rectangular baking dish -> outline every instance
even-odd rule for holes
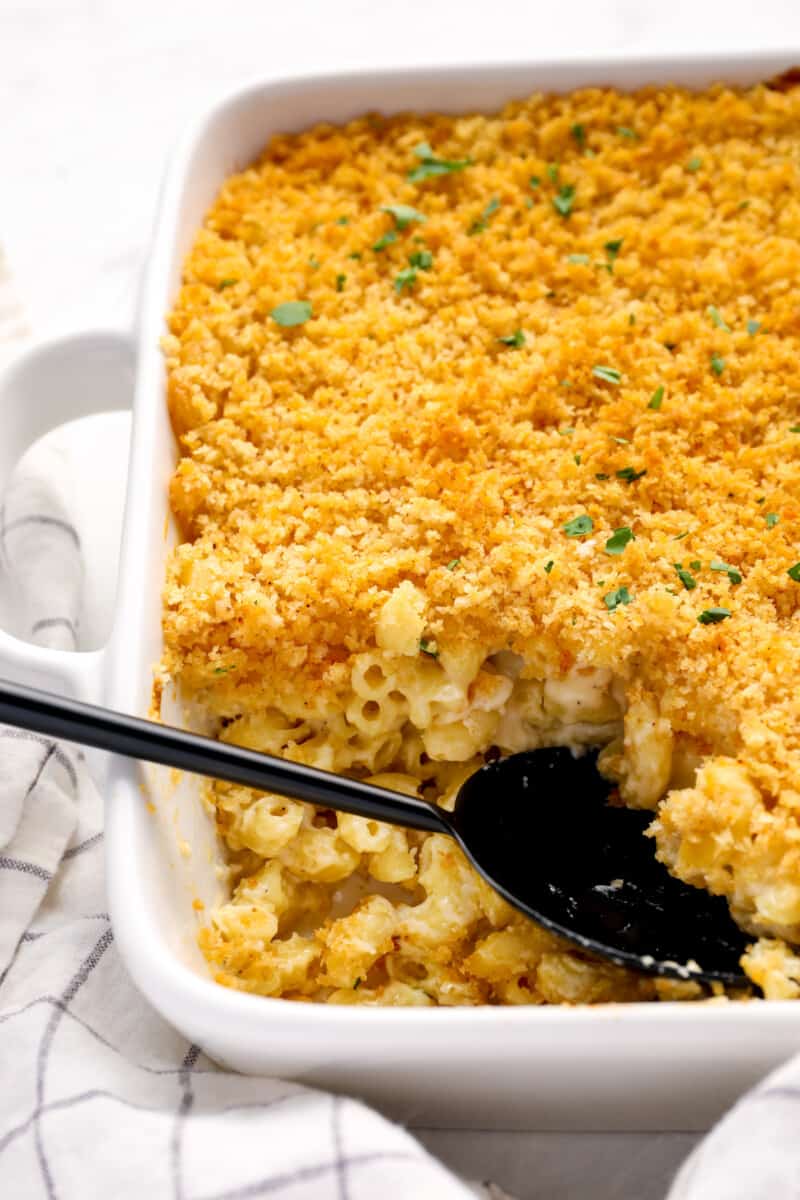
[[[362,1096],[402,1119],[430,1124],[565,1129],[702,1129],[762,1073],[800,1047],[800,1005],[792,1002],[630,1005],[581,1008],[386,1009],[316,1006],[235,993],[213,983],[194,941],[202,911],[220,898],[219,852],[195,782],[116,759],[107,786],[107,856],[111,911],[118,947],[139,989],[169,1022],[221,1063],[240,1071],[289,1077]],[[125,711],[146,714],[151,704],[152,669],[161,651],[160,616],[165,557],[175,535],[168,518],[167,486],[176,455],[166,409],[164,369],[159,348],[166,313],[178,286],[182,260],[221,181],[254,158],[273,132],[298,131],[320,120],[340,122],[369,110],[490,110],[537,90],[562,92],[593,84],[627,88],[670,82],[698,88],[719,80],[742,85],[777,75],[800,60],[800,52],[788,51],[752,55],[588,60],[382,72],[255,83],[214,104],[181,143],[173,159],[162,195],[140,311],[134,429],[116,623],[107,649],[74,667],[57,667],[72,689]],[[4,636],[0,652],[30,666],[32,657]],[[33,655],[41,678],[55,669],[44,651]],[[180,723],[183,715],[167,697],[163,717]]]

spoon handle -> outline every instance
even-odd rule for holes
[[[0,681],[0,722],[57,739],[62,739],[136,759],[222,780],[413,829],[452,834],[448,813],[431,803],[384,788],[168,726],[5,681]]]

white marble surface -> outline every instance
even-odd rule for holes
[[[134,318],[137,289],[165,157],[177,133],[200,104],[243,79],[332,68],[601,52],[616,48],[664,50],[797,47],[800,62],[800,0],[546,0],[220,0],[0,0],[0,242],[8,255],[31,331],[40,337],[93,325],[128,327]],[[670,1175],[695,1141],[693,1134],[554,1134],[424,1130],[419,1136],[451,1165],[473,1177],[492,1177],[523,1200],[657,1200],[664,1195]]]

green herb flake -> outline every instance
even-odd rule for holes
[[[610,384],[617,385],[621,382],[622,377],[620,371],[611,367],[600,365],[595,365],[592,369],[592,374],[594,377]]]
[[[397,241],[397,234],[395,230],[389,230],[376,241],[372,246],[372,250],[376,252],[381,252],[389,246]]]
[[[446,564],[446,569],[449,571],[454,571],[459,566],[461,562],[461,558],[455,558]]]
[[[727,324],[716,306],[712,305],[709,305],[706,310],[714,326],[726,332],[730,332],[730,328]]]
[[[603,597],[604,603],[609,611],[613,611],[621,605],[627,605],[631,603],[633,598],[626,586],[621,586],[608,593]]]
[[[220,675],[225,674],[234,669],[232,666],[227,667],[223,666],[214,668],[214,675]]]
[[[534,189],[539,188],[541,181],[540,176],[532,175],[529,179],[529,186]]]
[[[549,179],[554,185],[558,183],[560,167],[558,163],[552,163],[547,166],[547,174]]]
[[[532,197],[526,197],[524,202],[526,209],[531,209],[534,205],[534,201]]]
[[[742,581],[742,575],[737,569],[726,563],[720,560],[712,560],[709,565],[710,569],[713,571],[727,574],[730,581],[733,585],[739,585]]]
[[[639,135],[630,127],[619,126],[615,129],[618,136],[631,140],[638,140]]]
[[[594,478],[600,481],[606,481],[611,477],[606,473],[596,473]]]
[[[634,313],[630,313],[628,319],[628,326],[634,326],[636,322],[636,317]]]
[[[277,324],[286,328],[302,325],[312,317],[312,304],[306,301],[288,301],[279,305],[272,310],[270,315]]]
[[[225,278],[220,281],[217,286],[217,290],[221,291],[236,284],[238,280],[234,278]]]
[[[581,461],[582,461],[580,453],[576,453],[572,456],[576,465],[581,465]]]
[[[318,270],[321,264],[313,253],[308,260],[309,264],[313,270]]]
[[[611,240],[604,243],[604,248],[606,252],[608,262],[604,264],[610,273],[613,273],[614,265],[623,244],[623,239],[619,239]]]
[[[575,432],[575,428],[571,426],[567,426],[562,430],[557,431],[560,436],[572,436]]]
[[[584,514],[576,517],[570,520],[563,526],[563,530],[567,537],[574,538],[582,537],[589,533],[593,530],[594,524],[592,518]]]
[[[415,148],[414,153],[417,158],[421,160],[419,165],[412,168],[407,175],[408,182],[417,183],[423,182],[429,179],[455,173],[473,165],[472,159],[452,160],[443,159],[435,156],[428,143],[421,143]]]
[[[692,590],[697,587],[697,582],[690,572],[684,569],[681,563],[674,563],[673,566],[681,582],[686,590]]]
[[[472,236],[481,233],[487,229],[489,220],[492,216],[500,207],[500,200],[495,195],[488,203],[484,209],[480,217],[471,224],[468,230],[468,234]]]
[[[419,649],[421,653],[433,658],[438,658],[439,654],[439,649],[434,639],[421,638],[419,642]]]
[[[678,535],[677,534],[672,540],[683,540],[688,536],[690,531],[687,530]]]
[[[605,543],[605,552],[611,555],[621,555],[628,543],[636,539],[633,531],[628,527],[621,527],[616,529],[612,535]]]
[[[423,249],[412,253],[409,257],[409,263],[412,267],[426,271],[429,271],[433,265],[433,255],[429,250]]]
[[[660,410],[662,405],[665,389],[663,385],[660,385],[654,392],[651,397],[647,407],[652,410]]]
[[[350,223],[350,219],[348,216],[344,215],[336,219],[336,224],[342,226],[346,226]]]
[[[356,978],[353,984],[353,990],[358,990],[362,982],[361,976]]]
[[[579,150],[583,150],[585,148],[586,140],[586,131],[584,125],[577,123],[571,126],[570,132],[576,143]]]
[[[552,570],[554,566],[554,560],[549,560],[545,565],[544,569],[545,573],[549,574]]]
[[[787,573],[794,582],[800,583],[800,561],[788,569]]]
[[[616,477],[629,484],[631,484],[647,474],[646,468],[637,472],[631,465],[615,472]]]
[[[338,274],[337,273],[335,283],[336,290],[339,294],[343,291],[347,278],[345,274]]]
[[[576,190],[574,185],[563,185],[552,201],[554,207],[559,214],[564,218],[568,218],[572,210],[575,200],[575,196]]]
[[[700,560],[692,560],[689,564],[690,568],[695,571],[700,571],[702,568],[702,564]]]
[[[789,427],[789,432],[795,434],[800,433],[800,425],[795,426]]]
[[[702,158],[694,156],[686,164],[686,170],[691,173],[696,173],[702,167]]]
[[[403,231],[413,222],[423,223],[428,219],[425,215],[411,206],[403,204],[396,204],[392,205],[382,206],[380,211],[391,215],[394,219],[397,231]]]
[[[354,252],[351,252],[348,256],[349,259],[355,260],[359,260],[362,258],[362,254],[359,250]]]
[[[780,518],[778,513],[770,512],[765,515],[765,521],[767,529],[773,529],[779,522]]]
[[[626,438],[615,436],[613,436],[611,440],[620,445],[629,445],[631,440]]]
[[[717,377],[720,377],[724,370],[726,365],[725,359],[715,352],[711,355],[710,364],[712,370]]]
[[[697,617],[697,621],[704,625],[709,625],[719,623],[732,615],[729,609],[718,607],[712,607],[701,612]]]
[[[751,336],[755,336],[761,328],[761,322],[751,319],[746,322],[747,333]]]
[[[579,254],[570,254],[567,260],[569,263],[583,265],[588,265],[590,261],[589,255],[577,253]]]
[[[395,278],[394,285],[395,291],[401,295],[403,290],[406,286],[409,290],[413,289],[417,279],[417,271],[412,266],[401,270]]]
[[[521,329],[517,329],[513,334],[498,337],[496,340],[499,343],[509,347],[518,348],[522,347],[526,341],[525,333]]]

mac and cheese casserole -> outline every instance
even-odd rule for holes
[[[451,805],[461,782],[490,757],[545,745],[602,746],[600,765],[627,804],[652,811],[656,854],[678,878],[726,897],[735,920],[754,937],[744,968],[769,998],[800,996],[800,624],[800,93],[790,82],[745,90],[595,89],[510,103],[499,115],[368,117],[272,140],[257,163],[225,181],[189,253],[166,339],[169,408],[181,448],[170,497],[183,539],[172,554],[164,598],[165,655],[160,675],[207,712],[220,738]],[[210,794],[230,864],[230,901],[205,917],[200,944],[220,983],[265,995],[343,1004],[429,1005],[570,1003],[705,996],[700,984],[661,981],[600,962],[539,928],[495,895],[449,841],[218,782]]]

